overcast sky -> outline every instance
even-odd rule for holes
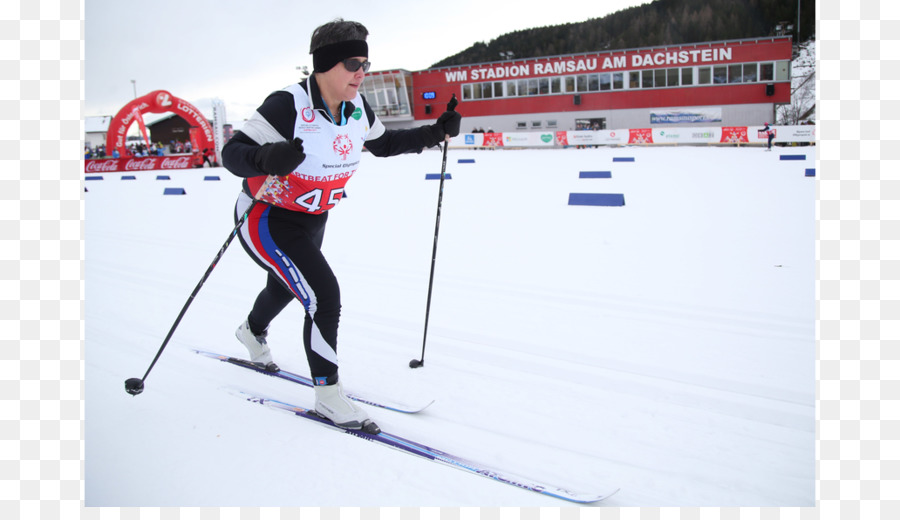
[[[85,116],[113,115],[132,98],[161,89],[194,105],[210,119],[212,98],[223,100],[229,122],[247,119],[268,94],[300,79],[298,66],[313,66],[308,44],[313,29],[338,17],[363,23],[370,32],[368,39],[373,70],[405,69],[419,71],[480,41],[487,42],[503,34],[522,29],[582,21],[603,16],[628,7],[644,4],[650,0],[558,0],[538,2],[503,2],[480,0],[458,0],[446,2],[383,0],[308,1],[304,0],[155,0],[151,3],[122,0],[85,0]]]

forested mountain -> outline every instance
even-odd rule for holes
[[[505,34],[489,42],[479,42],[459,53],[435,63],[432,67],[501,61],[500,52],[512,52],[515,58],[525,58],[675,44],[760,37],[775,35],[779,22],[787,22],[794,25],[794,35],[797,42],[798,2],[800,7],[799,41],[805,41],[815,36],[815,0],[684,0],[656,0],[651,3],[622,10],[606,16],[575,23],[521,30]]]

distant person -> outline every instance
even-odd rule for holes
[[[208,163],[210,167],[212,167],[216,166],[211,158],[212,154],[213,155],[209,148],[204,148],[202,155],[203,157],[203,162],[200,166],[204,166]]]
[[[772,147],[773,140],[775,136],[774,130],[770,128],[769,123],[765,122],[762,131],[766,131],[768,142],[767,147],[767,151],[771,151]]]
[[[269,324],[292,300],[299,300],[306,310],[302,338],[315,390],[315,410],[339,426],[373,432],[380,431],[365,411],[345,396],[338,375],[337,342],[341,303],[338,281],[321,250],[328,213],[341,200],[346,183],[359,167],[363,145],[373,156],[384,157],[420,151],[459,134],[461,116],[455,111],[445,111],[433,125],[401,130],[387,130],[359,91],[370,66],[366,27],[340,18],[316,28],[311,37],[310,48],[315,69],[311,77],[268,95],[254,114],[223,148],[223,165],[235,175],[245,179],[235,207],[235,221],[247,212],[256,196],[261,203],[254,205],[238,234],[247,253],[268,273],[265,288],[260,292],[246,320],[236,330],[237,339],[249,350],[252,362],[278,371],[266,341]],[[389,230],[374,230],[387,239]]]

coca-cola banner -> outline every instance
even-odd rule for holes
[[[184,169],[191,168],[195,163],[193,156],[184,155],[173,157],[163,156],[139,158],[97,159],[91,159],[85,160],[85,173],[91,173],[130,171],[159,170],[172,169]]]

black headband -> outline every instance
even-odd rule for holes
[[[363,40],[348,40],[322,46],[312,52],[313,56],[314,72],[326,72],[332,68],[337,64],[348,58],[360,56],[368,58],[368,49],[367,42]]]

